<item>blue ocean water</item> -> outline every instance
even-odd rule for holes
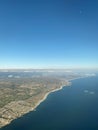
[[[31,112],[18,119],[14,120],[11,124],[1,129],[0,130],[98,130],[98,74],[97,76],[84,78],[73,80],[72,83],[71,87],[64,87],[63,89],[56,92],[50,94],[44,102],[43,102],[37,107],[36,111]]]

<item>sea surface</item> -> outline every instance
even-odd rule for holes
[[[72,85],[69,87],[70,86],[63,87],[63,89],[50,94],[45,101],[40,104],[36,109],[36,111],[31,112],[18,119],[14,120],[11,124],[1,129],[0,130],[98,130],[98,75],[96,76],[78,79],[72,81]]]

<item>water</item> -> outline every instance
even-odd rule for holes
[[[37,107],[36,111],[31,112],[20,118],[15,120],[9,125],[1,129],[0,130],[98,130],[98,76],[94,77],[90,77],[81,79],[79,79],[72,81],[72,86],[70,87],[65,87],[61,90],[50,94],[46,100]]]

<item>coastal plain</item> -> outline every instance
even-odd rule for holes
[[[0,128],[10,123],[15,119],[20,117],[25,114],[31,111],[35,110],[35,109],[42,101],[46,99],[49,93],[56,91],[60,89],[64,86],[70,86],[71,84],[70,80],[83,77],[85,75],[83,74],[79,74],[64,70],[60,71],[62,70],[0,70]]]

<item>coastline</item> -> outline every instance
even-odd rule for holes
[[[35,106],[33,107],[31,111],[37,110],[35,109],[43,102],[45,101],[43,100],[46,100],[49,94],[53,93],[62,89],[65,87],[73,85],[72,84],[70,81],[72,80],[67,80],[66,79],[67,83],[66,85],[63,85],[58,88],[52,90],[46,93],[43,98],[39,100]],[[75,78],[78,79],[80,78]],[[71,79],[74,80],[76,79]]]
[[[3,124],[6,124],[0,127],[1,128],[2,128],[10,124],[11,124],[12,121],[17,119],[21,117],[30,112],[31,112],[35,111],[38,106],[43,102],[45,101],[43,100],[46,100],[49,94],[60,90],[64,87],[66,86],[70,86],[70,82],[68,80],[66,85],[63,85],[58,88],[52,90],[48,92],[39,100],[38,101],[35,105],[36,106],[31,107],[31,108],[28,112],[24,113],[18,117],[17,117],[14,119],[12,119],[8,121],[5,123]]]
[[[90,76],[87,76],[85,77],[74,78],[67,81],[69,83],[67,85],[59,86],[61,87],[56,89],[49,91],[51,92],[47,92],[42,99],[38,101],[38,102],[32,110],[33,112],[34,110],[35,109],[43,102],[45,102],[43,101],[47,99],[48,95],[52,93],[60,90],[64,88],[62,87],[71,86],[72,82],[71,81],[83,78],[86,78]]]
[[[94,77],[91,75],[87,76],[85,76],[77,78],[75,78],[68,80],[69,82],[74,80],[83,78]],[[95,74],[94,76],[96,76]]]
[[[58,88],[52,90],[48,92],[39,100],[38,101],[35,105],[35,106],[32,107],[28,112],[21,115],[20,117],[21,117],[30,112],[31,112],[35,111],[38,106],[43,102],[45,101],[43,100],[46,100],[48,96],[48,95],[52,93],[60,90],[64,88],[62,87],[71,86],[71,82],[69,81],[73,80],[78,79],[80,78],[74,78],[76,79],[66,80],[67,82],[67,84],[63,85]],[[12,121],[18,119],[19,117],[17,118],[9,121],[9,123],[8,121],[6,125],[2,126],[3,127],[10,124]],[[1,128],[1,127],[0,126],[0,128]]]
[[[60,88],[58,88],[46,93],[42,99],[38,101],[36,105],[33,107],[31,111],[33,111],[43,102],[45,101],[43,100],[46,100],[48,96],[48,95],[52,93],[60,90],[64,87],[68,85],[63,85],[65,86],[60,86]]]
[[[67,85],[59,86],[61,87],[56,89],[49,91],[51,92],[47,92],[41,100],[39,100],[37,104],[33,107],[32,111],[33,111],[43,102],[45,101],[43,100],[46,100],[48,96],[48,95],[52,93],[60,90],[64,88],[62,87],[71,86],[72,82],[71,81],[78,79],[90,77],[92,76],[85,76],[87,77],[82,77],[74,78],[66,81],[69,83]]]

